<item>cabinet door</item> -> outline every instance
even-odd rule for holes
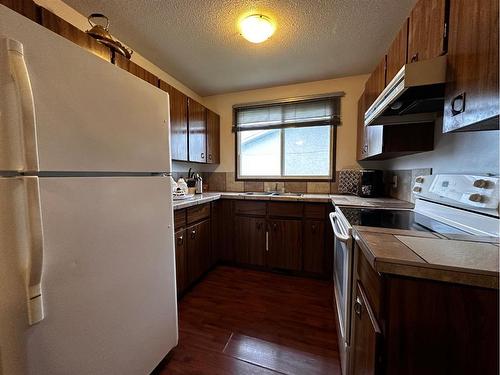
[[[204,106],[189,97],[188,104],[188,109],[189,149],[189,161],[196,162],[206,162],[206,143],[207,133],[206,114],[206,110]]]
[[[366,127],[364,126],[365,104],[365,93],[363,93],[358,101],[358,112],[357,135],[357,160],[363,160],[366,156],[368,149],[368,145],[366,141]]]
[[[351,373],[354,375],[373,375],[377,373],[378,357],[378,342],[380,338],[381,332],[372,310],[369,304],[360,284],[358,282],[356,290],[356,294],[354,302],[353,323],[353,340],[351,343],[352,357],[351,361],[352,369]]]
[[[233,245],[234,233],[234,227],[235,225],[233,215],[233,200],[224,200],[218,201],[221,210],[216,211],[218,212],[217,219],[220,224],[218,224],[218,240],[216,252],[218,260],[224,263],[230,263],[234,262],[234,249]]]
[[[264,218],[260,218],[237,216],[235,218],[235,262],[242,264],[247,264],[261,266],[265,265],[266,226],[266,222]]]
[[[158,77],[140,66],[131,61],[125,57],[115,52],[113,54],[113,61],[115,65],[125,70],[139,78],[147,82],[156,87],[158,87]]]
[[[220,163],[220,116],[217,114],[207,109],[207,163],[216,164]]]
[[[425,60],[437,57],[445,53],[445,48],[446,14],[445,10],[446,4],[446,0],[419,0],[411,12],[409,22],[408,45],[408,52],[407,61],[410,62]]]
[[[386,65],[386,57],[385,54],[383,58],[373,72],[367,81],[365,87],[365,108],[368,109],[378,97],[385,87],[386,79],[385,81]]]
[[[171,157],[173,160],[184,161],[188,161],[188,97],[178,90],[168,84],[162,80],[160,80],[159,88],[169,93],[170,107],[170,119],[171,133],[170,137],[171,149]]]
[[[0,0],[0,4],[5,6],[26,17],[27,17],[36,22],[38,21],[37,16],[37,5],[31,0]]]
[[[315,273],[321,275],[325,273],[326,266],[325,261],[325,222],[320,220],[305,220],[303,227],[304,232],[303,251],[303,272]],[[333,248],[328,250],[333,251]]]
[[[63,19],[43,8],[41,8],[41,25],[56,33],[105,60],[111,63],[111,50],[92,37]]]
[[[288,270],[301,270],[302,266],[302,220],[270,220],[268,227],[268,250],[267,263],[269,267],[274,268]]]
[[[176,270],[177,294],[182,293],[185,289],[187,285],[186,281],[187,277],[187,260],[186,237],[186,230],[182,229],[175,233],[175,248]]]
[[[210,220],[206,220],[196,224],[195,224],[187,228],[187,265],[188,283],[191,284],[202,276],[210,267]]]
[[[394,78],[399,71],[407,62],[408,31],[408,20],[406,20],[392,43],[387,53],[386,85]]]
[[[445,98],[443,128],[444,132],[456,130],[486,130],[499,128],[499,105],[498,101],[499,89],[499,41],[498,37],[499,33],[498,19],[499,11],[499,2],[494,0],[478,0],[474,1],[462,0],[452,0],[450,6],[450,28],[447,73],[448,77],[445,92]]]

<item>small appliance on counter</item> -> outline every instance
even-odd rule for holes
[[[382,196],[384,192],[383,183],[383,172],[380,170],[356,169],[344,169],[339,171],[338,192],[341,194],[351,194],[363,197],[375,197]]]

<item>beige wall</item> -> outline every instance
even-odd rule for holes
[[[341,111],[342,125],[338,127],[336,169],[354,167],[358,166],[356,159],[356,135],[357,113],[357,103],[369,75],[358,75],[349,77],[282,86],[210,96],[204,98],[204,103],[221,115],[221,162],[216,172],[233,172],[235,168],[235,137],[231,130],[232,126],[232,105],[292,97],[344,91],[345,95],[341,101]]]

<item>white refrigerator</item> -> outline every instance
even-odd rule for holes
[[[38,374],[49,375],[149,374],[178,341],[172,201],[170,171],[168,94],[102,60],[52,32],[0,5],[0,375]]]

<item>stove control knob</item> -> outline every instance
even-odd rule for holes
[[[422,188],[418,186],[416,186],[413,188],[413,192],[418,193],[420,193],[422,190]]]
[[[415,181],[418,183],[422,183],[424,182],[424,178],[420,176],[418,177],[417,177]]]
[[[477,179],[479,180],[475,180],[473,184],[474,187],[482,188],[486,188],[488,184],[488,181],[483,179]]]
[[[473,202],[482,202],[483,198],[483,195],[475,193],[476,194],[472,194],[469,196],[469,200]]]

